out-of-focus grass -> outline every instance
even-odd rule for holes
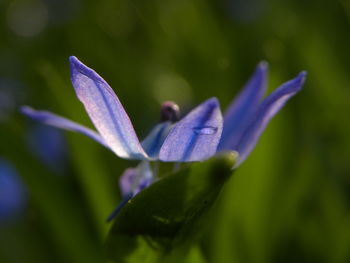
[[[270,63],[269,86],[270,91],[302,70],[307,70],[309,74],[304,88],[271,123],[253,153],[224,188],[218,204],[217,216],[210,228],[208,239],[209,249],[203,254],[196,246],[191,253],[188,262],[309,262],[350,262],[349,190],[350,184],[350,125],[347,114],[350,110],[350,61],[349,6],[347,1],[237,1],[232,0],[212,1],[207,0],[125,1],[73,1],[53,9],[51,0],[28,2],[33,5],[39,3],[47,10],[47,19],[43,28],[37,35],[24,37],[17,34],[9,17],[17,18],[11,12],[24,1],[0,1],[0,14],[3,19],[0,23],[0,78],[16,79],[25,87],[18,102],[53,111],[90,126],[89,121],[69,82],[68,55],[75,55],[102,75],[115,90],[130,116],[139,135],[144,136],[157,121],[160,102],[164,99],[177,99],[185,112],[194,105],[211,96],[218,96],[224,109],[247,79],[258,61],[266,60]],[[22,218],[13,223],[0,226],[0,262],[99,262],[104,238],[109,226],[103,221],[119,200],[118,177],[125,168],[136,164],[120,160],[107,150],[77,134],[67,134],[68,141],[69,163],[64,176],[58,176],[48,170],[29,150],[24,138],[30,123],[14,109],[6,120],[0,120],[0,156],[12,162],[27,185],[30,203]]]

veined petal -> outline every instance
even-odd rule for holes
[[[122,158],[131,159],[147,159],[147,155],[144,151],[128,116],[118,98],[112,89],[97,73],[80,62],[77,58],[72,56],[70,58],[71,76],[71,80],[79,99],[83,104],[92,121],[104,140],[115,153]]]
[[[169,121],[165,122],[163,122],[156,125],[151,131],[145,139],[141,143],[143,148],[146,152],[150,158],[154,158],[154,159],[158,158],[158,156],[160,149],[162,145],[172,126],[172,123]]]
[[[200,161],[208,158],[215,154],[221,136],[222,130],[223,122],[218,100],[215,98],[211,98],[198,106],[180,121],[173,126],[163,144],[159,154],[159,159],[163,161],[182,162]]]
[[[224,122],[223,131],[219,146],[219,150],[233,147],[237,145],[252,116],[255,114],[257,109],[264,94],[266,89],[267,71],[268,66],[266,62],[260,62],[251,78],[242,90],[238,96],[230,105],[226,111],[224,115]]]
[[[249,125],[245,131],[240,141],[236,147],[230,149],[238,151],[239,155],[238,161],[236,165],[237,166],[245,160],[252,150],[256,144],[260,136],[264,130],[268,123],[278,112],[285,104],[290,98],[300,91],[304,83],[306,75],[306,72],[301,72],[297,77],[283,84],[267,97],[261,104],[257,112],[250,121]]]
[[[21,107],[21,112],[31,118],[35,120],[51,126],[63,129],[80,133],[85,135],[91,138],[104,146],[109,149],[110,148],[106,143],[102,137],[96,132],[84,126],[50,112],[46,111],[39,111],[35,110],[28,106]]]

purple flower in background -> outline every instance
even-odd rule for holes
[[[33,154],[49,169],[57,174],[62,174],[67,166],[67,155],[66,142],[64,137],[62,131],[50,126],[36,125],[32,125],[28,130],[26,134],[26,139],[28,146]]]
[[[284,105],[288,99],[295,95],[302,87],[306,73],[302,72],[295,78],[283,84],[263,100],[266,86],[267,64],[263,62],[258,65],[253,75],[241,92],[228,108],[226,113],[222,116],[218,100],[214,98],[210,98],[189,112],[186,116],[179,120],[179,110],[176,104],[169,102],[164,103],[162,107],[162,122],[155,126],[148,136],[140,142],[129,118],[117,96],[109,85],[94,71],[83,64],[75,57],[70,57],[71,79],[78,98],[83,104],[89,116],[98,132],[46,111],[38,111],[26,106],[22,107],[22,112],[32,118],[52,126],[82,133],[88,136],[111,150],[120,158],[142,160],[141,164],[137,167],[126,170],[121,178],[121,189],[127,201],[143,188],[152,182],[154,176],[147,161],[180,162],[190,162],[206,160],[220,151],[237,151],[239,155],[236,167],[244,161],[251,152],[269,121]]]
[[[4,222],[9,221],[15,218],[20,215],[23,211],[26,205],[26,192],[23,183],[12,165],[7,161],[1,158],[0,159],[0,222]]]

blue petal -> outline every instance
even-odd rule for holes
[[[290,98],[300,91],[304,83],[306,75],[306,72],[301,72],[296,78],[291,80],[287,82],[282,85],[267,97],[261,104],[257,112],[250,121],[249,125],[245,131],[238,145],[230,149],[238,151],[239,155],[238,161],[236,165],[237,166],[245,160],[256,145],[257,141],[264,130],[268,123],[278,112],[285,104]]]
[[[144,151],[140,143],[130,120],[122,105],[114,92],[108,84],[94,71],[83,64],[75,57],[70,57],[71,75],[71,80],[79,99],[83,104],[90,118],[104,140],[115,153],[122,158],[131,159],[146,159],[147,155]]]
[[[30,107],[26,106],[22,106],[24,107],[21,107],[21,112],[31,118],[38,121],[48,125],[63,129],[81,133],[93,139],[102,145],[108,148],[109,150],[109,147],[101,137],[99,134],[92,130],[82,125],[76,123],[67,119],[47,111],[39,111],[35,110]]]
[[[126,169],[120,178],[119,185],[120,183],[120,188],[122,195],[122,200],[115,209],[109,216],[107,219],[107,222],[111,221],[118,215],[121,210],[127,203],[131,199],[142,190],[151,184],[153,180],[153,174],[148,161],[143,161],[135,168],[130,168]]]
[[[121,210],[129,201],[134,195],[130,193],[130,194],[127,195],[123,197],[122,201],[121,201],[115,209],[108,217],[106,221],[109,222],[113,220],[120,212]]]
[[[137,169],[135,168],[127,168],[120,177],[119,180],[119,184],[121,193],[124,198],[126,196],[133,192],[132,189],[132,187],[136,179],[137,175]]]
[[[127,196],[131,193],[135,195],[150,184],[152,182],[153,178],[153,174],[148,161],[143,161],[135,168],[130,168],[126,169],[120,177],[119,183],[121,192],[123,196]]]
[[[25,187],[23,183],[14,168],[9,162],[4,159],[0,158],[0,222],[4,222],[11,221],[19,216],[24,211],[27,201],[27,196]]]
[[[59,174],[64,174],[65,169],[67,165],[67,146],[65,138],[62,131],[50,126],[38,124],[29,129],[26,133],[26,140],[29,147],[33,154],[45,165],[53,171]]]
[[[221,150],[226,148],[231,148],[236,145],[239,141],[251,118],[256,112],[264,94],[266,89],[267,69],[267,62],[262,62],[258,64],[253,75],[249,81],[242,90],[238,96],[231,104],[226,111],[224,115],[224,124],[223,131],[220,143],[218,149]]]
[[[149,134],[142,142],[142,146],[150,158],[155,159],[157,159],[159,154],[160,149],[172,126],[172,124],[169,120],[168,122],[164,122],[157,125],[153,128]]]
[[[222,130],[223,122],[218,100],[215,98],[211,98],[195,108],[184,118],[173,126],[162,146],[159,155],[159,159],[163,161],[183,162],[187,162],[204,160],[215,154],[221,136]]]

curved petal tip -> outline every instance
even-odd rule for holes
[[[297,92],[301,90],[306,79],[307,73],[306,71],[302,71],[293,79],[286,83],[288,85],[289,83],[289,86],[292,92]]]
[[[20,112],[23,114],[27,115],[34,112],[34,109],[29,106],[23,105],[25,106],[21,106],[19,109],[19,113]]]
[[[79,61],[77,57],[72,55],[73,56],[69,56],[69,62],[72,63],[79,62]]]
[[[307,71],[301,71],[296,78],[297,79],[299,80],[301,85],[304,84],[307,74]]]
[[[257,70],[258,69],[265,72],[266,71],[268,70],[268,62],[263,60],[264,61],[260,61],[257,66]]]
[[[79,74],[82,74],[96,81],[105,82],[102,78],[102,77],[97,74],[94,70],[88,67],[80,61],[77,57],[73,56],[70,56],[69,59],[71,75],[71,79],[73,83],[79,78]]]
[[[86,67],[78,58],[74,56],[70,56],[69,59],[70,67],[71,71],[74,71],[76,68],[77,70],[82,68],[82,69]]]
[[[215,97],[211,97],[213,98],[209,98],[206,102],[207,106],[212,107],[219,107],[220,105],[219,100]]]

